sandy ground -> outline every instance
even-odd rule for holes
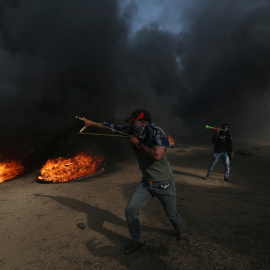
[[[138,169],[136,161],[119,164],[113,171],[105,168],[104,172],[76,181],[60,184],[41,184],[36,182],[38,170],[0,184],[0,241],[1,245],[0,260],[0,270],[66,269],[78,270],[89,269],[184,269],[232,269],[239,270],[270,269],[270,225],[269,208],[270,204],[269,187],[270,141],[248,141],[234,143],[235,150],[245,150],[253,155],[236,154],[231,169],[232,184],[223,181],[223,165],[220,160],[214,171],[213,178],[206,181],[201,179],[205,175],[212,156],[213,145],[185,145],[168,150],[168,156],[175,174],[177,193],[177,204],[190,237],[189,244],[180,246],[176,243],[174,232],[157,199],[153,198],[141,214],[141,221],[147,246],[136,253],[128,256],[123,253],[124,247],[130,241],[124,214],[124,210],[130,196],[141,175]],[[83,223],[86,229],[79,229],[77,223]]]

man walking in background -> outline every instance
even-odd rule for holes
[[[217,127],[216,133],[213,137],[212,139],[212,143],[215,143],[214,150],[213,158],[207,174],[205,178],[204,177],[205,180],[209,179],[212,173],[215,166],[220,158],[222,158],[225,167],[224,180],[225,181],[230,182],[229,176],[230,170],[230,158],[233,158],[234,155],[233,152],[232,138],[231,134],[229,130],[230,126],[226,123],[222,124],[222,129],[218,128]]]

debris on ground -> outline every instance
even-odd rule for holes
[[[246,156],[250,156],[253,155],[253,154],[247,151],[243,150],[238,150],[233,153]]]

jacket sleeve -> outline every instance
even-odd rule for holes
[[[213,143],[217,143],[216,142],[218,139],[219,138],[217,134],[215,134],[212,138],[211,142]]]
[[[227,152],[232,153],[233,151],[232,137],[231,133],[229,133],[227,139],[227,145],[226,149],[227,147]]]
[[[104,126],[111,129],[112,132],[117,132],[115,133],[121,134],[120,132],[122,132],[129,134],[131,129],[131,127],[129,126],[125,126],[117,125],[105,122],[102,123],[103,125]],[[117,131],[121,131],[119,132]]]

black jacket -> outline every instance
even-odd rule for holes
[[[220,132],[215,134],[212,139],[212,143],[216,143],[215,144],[214,150],[217,152],[224,152],[231,153],[233,152],[232,139],[231,133],[229,131],[225,132],[226,131],[220,131]]]

